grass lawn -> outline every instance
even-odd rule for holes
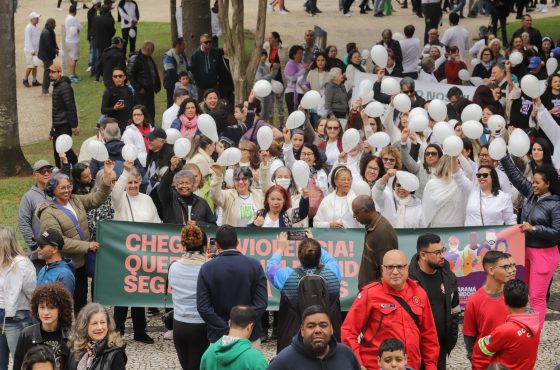
[[[546,36],[550,36],[554,40],[560,39],[560,26],[559,28],[560,16],[551,17],[543,18],[539,19],[533,18],[533,27],[538,29],[543,37]],[[509,39],[508,41],[511,40],[511,37],[515,31],[521,27],[521,21],[515,19],[515,13],[511,13],[508,19],[511,20],[515,20],[507,25],[507,32]]]

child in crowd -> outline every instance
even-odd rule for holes
[[[185,89],[190,92],[189,93],[190,97],[197,101],[198,101],[198,94],[196,86],[192,83],[189,75],[187,71],[183,71],[179,73],[179,81],[175,83],[175,89],[181,88]]]
[[[380,370],[412,370],[406,366],[407,358],[403,342],[397,339],[393,338],[388,338],[381,343],[378,350],[378,361]]]

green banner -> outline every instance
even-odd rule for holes
[[[97,234],[101,248],[97,255],[94,294],[95,301],[105,305],[119,306],[164,307],[164,286],[169,264],[182,256],[183,248],[180,242],[181,227],[177,225],[140,223],[113,221],[100,221]],[[524,260],[524,241],[518,226],[483,228],[402,229],[397,231],[400,248],[411,258],[416,251],[416,237],[425,232],[431,232],[439,235],[447,248],[446,256],[459,280],[461,304],[465,303],[467,298],[482,285],[485,277],[480,263],[485,252],[495,248],[512,253],[518,265],[518,275],[522,275]],[[313,235],[329,253],[338,260],[342,274],[341,291],[341,303],[344,310],[348,309],[356,296],[358,272],[363,249],[364,229],[324,229],[314,228]],[[267,261],[276,249],[276,235],[284,229],[250,228],[238,228],[239,250],[245,255],[259,259],[264,270]],[[297,258],[297,241],[289,241],[282,262],[285,266],[299,266]],[[278,310],[279,292],[269,284],[269,310]],[[204,229],[208,237],[214,237],[215,228]],[[169,297],[167,306],[173,306]]]

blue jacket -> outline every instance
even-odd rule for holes
[[[45,265],[39,272],[37,276],[37,286],[43,285],[49,283],[56,282],[60,282],[67,288],[71,295],[74,295],[75,285],[74,266],[72,260],[68,258],[64,258],[54,263]]]
[[[267,308],[268,300],[267,281],[262,267],[256,259],[245,256],[235,249],[222,251],[222,252],[202,266],[197,280],[197,310],[207,324],[208,340],[212,343],[228,333],[228,324],[230,309],[237,305],[248,305],[255,309],[258,319],[249,340],[253,341],[261,337],[261,330],[260,318]]]

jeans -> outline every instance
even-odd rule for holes
[[[15,316],[10,318],[5,318],[5,309],[0,309],[0,325],[3,325],[0,336],[0,370],[8,370],[9,354],[12,353],[12,359],[15,352],[18,340],[20,334],[23,329],[31,324],[30,313],[28,310],[18,310]]]
[[[547,305],[546,304],[546,297],[548,286],[554,274],[559,262],[560,256],[558,248],[556,246],[549,248],[539,248],[525,247],[525,280],[529,288],[529,294],[530,304],[534,311],[539,313],[540,328],[542,329],[545,319]]]
[[[461,14],[459,15],[463,15],[463,8],[464,8],[466,4],[466,0],[460,0],[456,7],[451,11],[454,12]]]
[[[88,66],[91,67],[90,75],[94,77],[97,70],[98,58],[98,49],[95,48],[95,39],[92,37],[89,43],[89,51]]]

